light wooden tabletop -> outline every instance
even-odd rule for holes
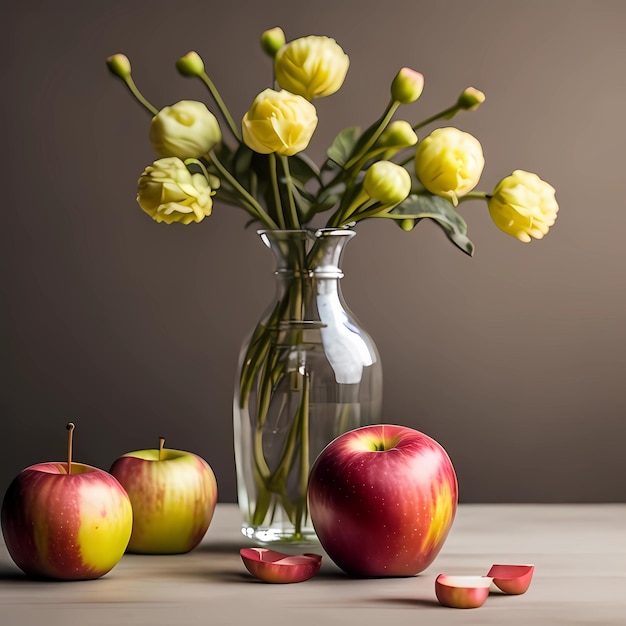
[[[454,624],[541,626],[579,624],[626,626],[626,504],[604,505],[462,505],[443,550],[428,570],[417,577],[361,580],[348,578],[325,556],[320,574],[307,582],[285,585],[259,583],[248,574],[239,558],[239,548],[250,545],[239,532],[240,516],[235,504],[220,504],[204,542],[190,554],[171,556],[126,555],[110,573],[99,580],[79,582],[42,582],[27,580],[12,562],[3,544],[0,548],[0,626],[97,626],[252,625],[357,625],[380,624],[432,626]],[[441,607],[434,594],[434,579],[438,573],[485,575],[493,563],[534,563],[535,571],[530,589],[522,596],[506,596],[495,589],[481,608],[462,610]],[[324,552],[317,546],[307,551]]]

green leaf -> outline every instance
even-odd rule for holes
[[[305,192],[301,192],[294,184],[293,191],[293,197],[299,214],[304,222],[308,221],[312,206],[312,198]]]
[[[434,220],[444,231],[449,240],[467,254],[471,256],[474,250],[474,246],[467,236],[467,224],[449,201],[444,198],[426,192],[422,193],[409,195],[407,199],[389,212],[386,216],[399,220],[414,219],[416,220],[426,218]]]
[[[316,201],[313,205],[314,213],[321,213],[330,209],[340,200],[340,195],[336,194],[326,196],[322,201]]]
[[[253,153],[249,148],[242,144],[233,156],[232,160],[233,172],[234,176],[240,181],[248,176],[252,161]]]
[[[320,179],[320,173],[318,168],[314,161],[302,152],[289,157],[289,167],[291,176],[301,183],[305,183],[314,178],[319,181]]]
[[[339,132],[327,152],[328,158],[339,166],[343,167],[348,160],[359,138],[361,132],[359,127],[348,127]]]

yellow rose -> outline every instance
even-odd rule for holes
[[[242,133],[245,144],[254,151],[265,154],[275,152],[281,155],[289,156],[306,149],[318,122],[315,108],[309,101],[302,97],[283,90],[278,92],[271,89],[266,89],[257,96],[253,102],[250,109],[244,116],[242,122]]]
[[[409,172],[403,167],[389,161],[378,161],[368,168],[363,181],[363,188],[369,196],[385,205],[397,204],[405,199],[409,195],[411,188],[411,178]]]
[[[485,163],[481,144],[475,137],[454,127],[437,128],[419,144],[415,153],[415,170],[419,179],[426,189],[432,193],[450,199],[455,206],[458,202],[458,198],[466,194],[476,186],[482,173]]]
[[[212,188],[219,186],[219,180],[212,176],[210,183],[203,174],[197,173],[192,174],[181,160],[175,157],[170,157],[157,160],[145,169],[138,181],[137,202],[144,211],[157,222],[188,224],[192,222],[199,222],[212,212],[212,196],[216,193]]]
[[[488,200],[489,213],[496,226],[506,233],[525,243],[531,242],[531,238],[541,239],[555,222],[559,208],[555,196],[555,189],[536,175],[522,170],[516,170],[497,184],[492,195]]]
[[[349,67],[349,58],[333,38],[322,36],[309,36],[296,39],[288,43],[279,49],[275,57],[274,67],[276,79],[280,87],[309,100],[330,95],[336,92],[342,85]]]
[[[197,158],[207,154],[215,145],[221,141],[221,132],[218,121],[202,102],[183,100],[171,106],[166,106],[153,117],[150,129],[150,140],[155,151],[159,157]]]

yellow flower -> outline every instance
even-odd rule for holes
[[[349,58],[333,38],[322,36],[309,36],[293,40],[282,47],[276,54],[274,66],[276,79],[280,87],[309,100],[330,95],[336,92],[343,84],[349,65]]]
[[[206,154],[221,140],[221,132],[218,121],[203,103],[197,101],[183,100],[171,106],[166,106],[153,117],[150,129],[150,140],[153,148],[159,157],[197,158]]]
[[[411,188],[411,178],[409,172],[403,167],[389,161],[378,161],[368,168],[363,181],[363,188],[369,196],[385,205],[394,205],[400,203],[409,195]]]
[[[466,194],[474,188],[480,179],[485,163],[481,144],[475,137],[454,127],[437,128],[418,145],[415,154],[415,170],[418,177],[426,189],[434,194],[449,198],[456,207],[458,203],[458,198]]]
[[[212,196],[216,192],[212,189],[219,186],[219,180],[213,176],[210,181],[202,174],[198,173],[192,174],[181,160],[175,157],[158,159],[150,166],[146,167],[138,182],[137,202],[144,211],[157,222],[188,224],[192,222],[199,222],[212,212]]]
[[[555,189],[536,175],[522,170],[515,170],[511,175],[504,178],[497,184],[493,193],[488,202],[489,213],[496,226],[506,233],[525,243],[531,242],[531,238],[541,239],[555,222],[559,208],[555,196]]]
[[[266,89],[257,96],[253,102],[250,109],[244,116],[242,122],[242,133],[245,144],[253,150],[260,153],[267,154],[275,152],[281,155],[289,156],[301,151],[306,148],[315,130],[318,121],[315,108],[309,101],[302,97],[284,90],[278,92],[271,89]]]

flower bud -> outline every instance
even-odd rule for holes
[[[410,218],[399,220],[397,222],[400,228],[405,232],[409,232],[413,230],[417,224],[418,220]]]
[[[486,98],[484,93],[472,87],[467,87],[460,95],[457,101],[457,107],[462,110],[472,111],[478,108],[478,106],[484,102]]]
[[[391,95],[394,100],[402,104],[408,104],[417,100],[422,93],[424,85],[424,78],[422,74],[404,66],[397,74],[394,78],[391,85]]]
[[[336,92],[343,84],[349,65],[349,58],[333,38],[322,36],[309,36],[293,40],[282,47],[276,54],[274,66],[276,79],[281,88],[311,100],[315,98],[328,96]]]
[[[525,243],[530,242],[532,238],[541,239],[555,222],[559,208],[555,196],[555,189],[536,175],[522,170],[516,170],[497,184],[492,195],[488,200],[489,213],[496,226],[506,233]]]
[[[315,130],[318,121],[315,108],[309,101],[302,97],[284,90],[278,92],[271,89],[266,89],[257,96],[253,102],[250,109],[244,116],[242,122],[242,134],[244,143],[253,150],[259,153],[267,154],[275,152],[281,155],[289,156],[301,151],[306,148]]]
[[[204,72],[204,63],[196,51],[191,51],[176,61],[176,67],[181,74],[185,76],[201,76]]]
[[[280,27],[275,27],[264,32],[261,37],[261,44],[262,48],[267,55],[274,58],[279,50],[285,45],[286,41],[285,35],[283,31]]]
[[[409,122],[401,120],[397,120],[390,123],[380,136],[375,144],[375,148],[394,148],[398,150],[410,147],[416,144],[418,140],[417,136]]]
[[[111,72],[123,80],[125,80],[131,76],[131,65],[129,59],[124,54],[118,53],[107,58],[106,61],[108,67]]]
[[[157,222],[188,224],[192,222],[199,222],[212,213],[212,197],[215,193],[211,186],[216,187],[220,184],[216,177],[211,177],[211,182],[201,173],[191,173],[180,159],[175,157],[158,159],[150,166],[146,167],[138,182],[137,202],[142,209]]]
[[[363,188],[369,196],[385,205],[394,205],[400,203],[409,195],[411,188],[411,178],[409,172],[403,167],[389,161],[378,161],[367,169],[363,182]]]
[[[171,106],[162,108],[152,119],[150,130],[150,140],[155,151],[159,157],[197,158],[206,154],[221,140],[221,132],[218,121],[202,102],[183,100]]]
[[[415,154],[415,167],[416,175],[427,190],[434,194],[450,199],[455,206],[458,202],[458,198],[466,194],[476,186],[482,173],[485,163],[481,144],[475,137],[454,127],[437,128],[417,146]]]

